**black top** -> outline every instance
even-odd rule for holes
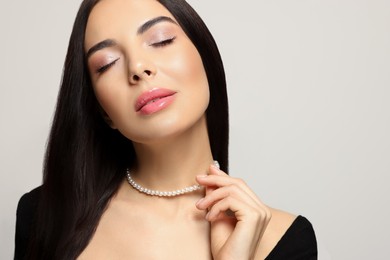
[[[315,234],[311,224],[304,216],[298,216],[271,252],[267,257],[266,260],[317,260],[317,246]],[[27,249],[30,232],[35,212],[39,198],[40,189],[39,187],[23,195],[18,203],[17,212],[15,243],[15,252],[14,259],[19,260],[23,259]]]

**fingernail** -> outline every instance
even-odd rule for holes
[[[205,217],[205,218],[207,221],[210,214],[210,212],[208,212]]]
[[[204,178],[208,176],[206,175],[197,175],[197,177],[202,178]]]
[[[214,170],[219,171],[220,170],[219,167],[215,166],[216,165],[211,165],[211,168],[216,169]]]
[[[199,206],[197,205],[201,204],[201,202],[205,199],[203,198],[202,198],[196,202],[196,206]]]

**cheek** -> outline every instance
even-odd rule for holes
[[[209,91],[209,87],[206,74],[204,69],[203,64],[199,55],[191,55],[187,61],[186,66],[182,65],[182,75],[186,75],[186,77],[183,77],[180,83],[183,87],[181,93],[184,98],[185,102],[182,107],[183,108],[182,112],[189,118],[198,119],[199,117],[204,115],[206,111],[209,104],[209,100],[210,96]]]
[[[113,104],[112,100],[114,99],[112,92],[108,91],[107,92],[107,88],[102,87],[98,87],[94,89],[95,95],[99,103],[105,112],[110,115],[113,112],[111,111],[115,108],[111,105]]]
[[[175,70],[180,73],[182,79],[187,80],[194,83],[207,81],[202,61],[200,56],[198,52],[194,46],[189,44],[184,49],[181,53],[183,54],[178,56],[174,61],[173,65]]]
[[[185,64],[181,64],[183,72],[182,70],[183,75],[187,75],[188,76],[184,79],[188,85],[190,97],[187,98],[194,98],[195,101],[197,99],[193,97],[198,97],[198,105],[202,110],[207,108],[209,101],[209,87],[206,73],[200,56],[197,50],[192,46],[193,50],[189,51],[187,56],[186,54]]]
[[[188,92],[189,96],[187,96],[188,100],[193,100],[193,106],[199,108],[194,110],[195,114],[196,113],[204,114],[209,104],[209,87],[206,73],[203,64],[202,60],[198,52],[195,47],[191,44],[192,50],[188,51],[188,55],[186,57],[186,66],[182,67],[186,70],[182,73],[188,75],[187,82],[191,82],[188,87],[190,88]]]
[[[174,79],[179,91],[185,90],[186,93],[201,97],[207,94],[207,103],[208,101],[209,89],[207,77],[204,68],[201,58],[197,50],[190,41],[186,44],[183,44],[180,49],[176,49],[174,54],[169,57],[170,62],[161,67],[166,68],[165,73],[169,75],[171,79]]]
[[[112,84],[108,85],[103,83],[99,83],[94,89],[95,95],[100,105],[110,118],[114,121],[120,116],[120,111],[126,110],[129,108],[124,107],[125,101],[127,95],[119,88],[120,84]]]

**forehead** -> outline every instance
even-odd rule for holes
[[[165,16],[170,17],[174,20],[174,18],[168,10],[156,0],[103,0],[98,2],[91,12],[88,19],[85,36],[85,45],[87,48],[97,42],[109,38],[115,38],[118,34],[124,30],[130,35],[135,35],[138,28],[140,26],[147,21],[159,16]]]

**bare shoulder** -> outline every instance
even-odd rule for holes
[[[271,214],[272,212],[272,217],[268,225],[267,231],[270,232],[280,238],[282,237],[297,217],[296,215],[283,211],[278,209],[270,208]]]
[[[297,217],[296,215],[281,210],[270,208],[272,215],[271,219],[263,236],[260,242],[256,255],[256,259],[264,259],[272,250],[290,227]]]

